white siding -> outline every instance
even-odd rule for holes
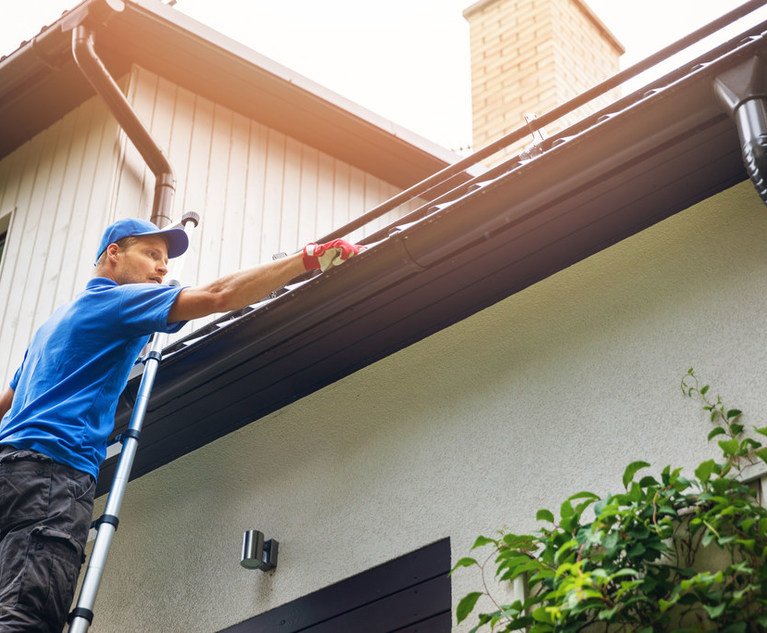
[[[21,360],[32,333],[47,317],[55,306],[71,298],[90,276],[99,235],[111,216],[108,203],[117,155],[115,143],[117,126],[98,99],[91,99],[0,161],[0,215],[14,209],[3,265],[0,271],[0,377],[5,385]]]
[[[232,271],[269,260],[274,253],[295,250],[396,194],[400,189],[191,92],[136,66],[123,82],[129,100],[139,117],[168,156],[177,176],[176,217],[188,209],[202,214],[203,222],[194,237],[182,280],[188,284],[205,283]],[[0,278],[0,379],[5,385],[21,360],[31,335],[56,306],[72,298],[90,276],[98,238],[104,227],[117,218],[135,215],[150,218],[155,181],[140,155],[98,99],[94,97],[0,161],[0,218],[15,210]],[[191,332],[198,324],[189,324],[178,336]],[[374,226],[381,226],[396,215],[391,213]]]
[[[128,98],[159,144],[166,149],[177,176],[177,195],[175,201],[175,217],[188,210],[200,212],[203,221],[195,234],[182,278],[185,283],[205,283],[227,273],[268,260],[277,252],[291,252],[331,231],[398,193],[398,188],[298,141],[188,91],[141,68],[136,68],[130,78]],[[122,132],[120,166],[112,206],[118,215],[148,214],[155,180]],[[351,237],[358,238],[392,220],[398,213],[394,212],[370,226],[357,232]],[[192,331],[199,323],[187,325],[182,334]]]

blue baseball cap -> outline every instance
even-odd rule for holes
[[[168,247],[168,255],[170,259],[180,256],[187,250],[189,243],[188,237],[184,229],[178,226],[171,226],[161,229],[149,221],[138,218],[125,218],[117,221],[106,228],[100,241],[95,263],[109,245],[127,237],[138,237],[152,235],[160,235],[166,240]]]

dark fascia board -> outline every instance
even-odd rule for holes
[[[713,61],[700,65],[630,103],[623,110],[602,116],[578,134],[553,140],[548,151],[475,189],[365,251],[344,266],[310,280],[243,315],[222,323],[222,327],[170,355],[163,363],[155,385],[133,474],[139,476],[233,431],[441,329],[745,179],[736,127],[720,108],[713,91],[712,80],[724,70],[767,48],[763,36],[757,36]],[[126,426],[139,378],[131,380],[116,414],[118,431]],[[103,466],[99,489],[104,492],[114,468],[114,459]]]
[[[136,64],[202,96],[271,127],[395,185],[406,188],[458,159],[455,154],[365,109],[155,0],[126,0],[121,11],[119,0],[87,0],[0,62],[0,159],[94,94],[74,65],[70,51],[71,27],[85,19],[94,26],[97,51],[116,78]]]

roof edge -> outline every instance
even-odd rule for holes
[[[245,45],[202,23],[173,7],[154,0],[123,0],[130,9],[144,12],[154,18],[165,22],[172,28],[179,29],[220,50],[240,61],[256,67],[337,108],[348,113],[363,122],[378,128],[439,160],[449,163],[455,162],[460,156],[447,148],[416,133],[364,107],[300,74]]]

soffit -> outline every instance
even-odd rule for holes
[[[126,1],[122,12],[111,9],[117,0],[88,0],[42,31],[40,35],[0,61],[0,154],[1,158],[94,94],[75,66],[70,51],[70,29],[94,6],[96,48],[112,75],[119,78],[135,63],[200,95],[265,124],[393,184],[406,187],[435,172],[456,158],[452,153],[380,117],[155,0]]]

